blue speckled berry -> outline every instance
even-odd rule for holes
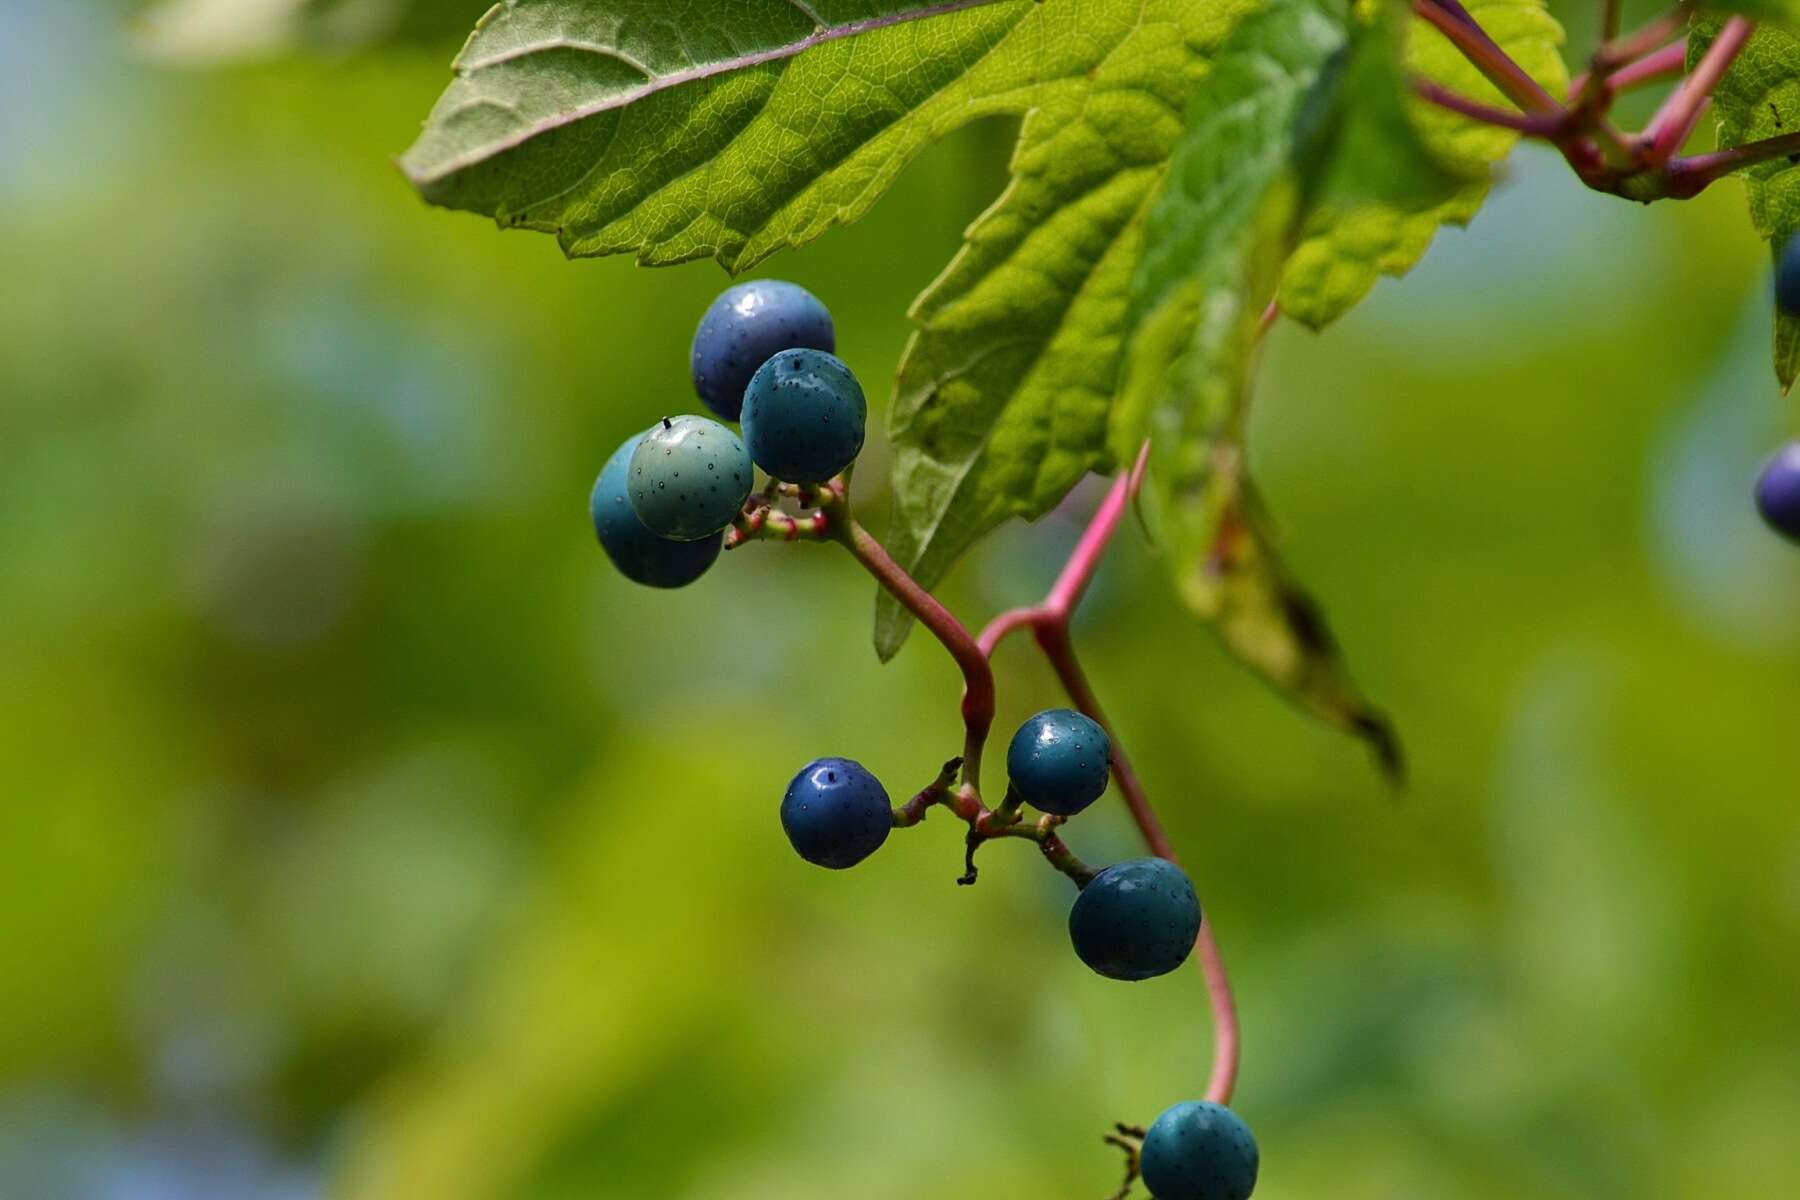
[[[1786,243],[1778,257],[1775,280],[1776,303],[1781,310],[1790,315],[1800,316],[1800,232],[1796,232]]]
[[[1760,474],[1756,487],[1756,502],[1763,519],[1771,528],[1792,540],[1800,542],[1800,442],[1792,442],[1782,448],[1769,462]]]
[[[771,357],[786,349],[801,347],[827,351],[835,350],[834,326],[828,310],[817,298],[796,284],[775,280],[756,280],[733,286],[720,295],[705,313],[696,331],[691,352],[692,373],[698,394],[713,412],[727,420],[738,420],[744,401],[745,391],[757,369]]]
[[[665,419],[644,434],[629,459],[628,498],[633,511],[653,533],[678,541],[700,540],[718,533],[733,521],[750,493],[753,480],[752,464],[742,442],[732,430],[714,421],[696,415]]]
[[[643,435],[628,438],[605,463],[590,496],[590,511],[599,542],[620,573],[638,583],[659,588],[679,588],[693,582],[708,570],[719,556],[723,540],[722,533],[693,541],[675,541],[661,537],[648,528],[631,508],[627,495],[628,461]]]
[[[847,758],[817,759],[801,770],[788,785],[780,810],[782,826],[795,850],[807,861],[830,869],[844,869],[856,865],[881,847],[891,831],[893,817],[888,796],[879,781],[860,764]]]
[[[1109,775],[1110,739],[1102,726],[1082,714],[1065,708],[1042,711],[1026,721],[1014,735],[1008,747],[1007,766],[1011,786],[1020,799],[1041,811],[1061,816],[1074,816],[1093,803],[1105,790]]]
[[[773,356],[758,369],[746,390],[742,418],[746,444],[755,463],[774,478],[793,483],[822,483],[836,476],[853,462],[864,444],[867,414],[866,398],[856,377],[844,363],[829,353],[808,349],[790,349]]]
[[[1189,1101],[1178,1104],[1163,1112],[1150,1127],[1141,1149],[1141,1175],[1154,1200],[1249,1200],[1258,1179],[1260,1156],[1256,1142],[1247,1126],[1228,1108],[1214,1103]]]
[[[1201,910],[1193,887],[1180,868],[1161,858],[1142,858],[1118,863],[1102,871],[1081,890],[1069,916],[1070,937],[1079,958],[1097,973],[1117,980],[1140,981],[1172,972],[1185,961],[1193,947],[1201,922]]]

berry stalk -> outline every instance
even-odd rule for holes
[[[1110,725],[1074,650],[1069,620],[1131,501],[1141,488],[1149,448],[1146,442],[1131,470],[1118,476],[1043,604],[1001,613],[980,635],[979,644],[989,657],[1009,633],[1028,628],[1077,709],[1104,728],[1111,740],[1112,772],[1131,815],[1152,854],[1179,866],[1179,859],[1114,728]],[[1196,959],[1204,980],[1213,1017],[1214,1056],[1205,1098],[1220,1105],[1228,1103],[1235,1089],[1241,1056],[1241,1037],[1235,999],[1210,918],[1203,918],[1195,941]]]
[[[1646,161],[1655,167],[1665,164],[1691,135],[1715,87],[1746,44],[1755,30],[1755,22],[1737,15],[1727,22],[1695,68],[1648,123],[1640,139]]]
[[[847,502],[839,499],[843,506],[841,520],[832,522],[826,534],[839,542],[942,643],[963,674],[965,687],[961,708],[965,729],[962,773],[963,783],[979,791],[981,755],[993,721],[995,706],[995,684],[989,659],[969,632],[937,599],[892,559],[881,543],[849,513]]]

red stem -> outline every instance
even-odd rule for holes
[[[1743,167],[1777,158],[1800,156],[1800,131],[1739,146],[1718,152],[1675,159],[1668,166],[1671,197],[1689,199],[1720,178]]]
[[[1009,633],[1028,627],[1076,707],[1108,730],[1112,746],[1112,769],[1121,794],[1151,853],[1175,863],[1179,860],[1114,729],[1109,723],[1075,653],[1070,633],[1070,618],[1130,504],[1141,487],[1150,447],[1146,442],[1131,470],[1120,475],[1102,502],[1044,603],[1035,607],[1009,610],[993,620],[980,635],[977,644],[990,656]],[[1240,1060],[1240,1030],[1235,1001],[1210,918],[1204,918],[1195,945],[1195,960],[1205,982],[1213,1017],[1214,1049],[1212,1072],[1204,1098],[1226,1105],[1234,1093]]]
[[[988,657],[960,621],[892,559],[882,545],[846,512],[843,520],[831,523],[830,534],[843,542],[860,563],[938,638],[961,670],[965,685],[961,708],[965,728],[962,779],[979,791],[980,758],[993,720],[995,704],[994,680]]]
[[[1153,855],[1180,864],[1176,854],[1113,727],[1107,719],[1074,652],[1066,621],[1042,620],[1033,626],[1035,637],[1077,709],[1107,729],[1112,745],[1113,774],[1132,816]],[[1212,1069],[1204,1099],[1220,1104],[1228,1104],[1235,1090],[1241,1054],[1240,1026],[1232,989],[1214,933],[1210,915],[1203,919],[1195,945],[1195,961],[1204,979],[1213,1015],[1214,1051]]]
[[[1626,36],[1609,40],[1598,47],[1592,58],[1595,69],[1604,74],[1609,74],[1618,67],[1644,56],[1680,34],[1687,24],[1692,5],[1684,0],[1671,11]]]
[[[1416,92],[1423,99],[1445,109],[1484,123],[1514,130],[1525,135],[1552,139],[1562,128],[1564,119],[1553,114],[1519,114],[1500,109],[1460,95],[1428,80],[1416,79],[1413,85]]]
[[[1413,0],[1413,11],[1435,27],[1449,40],[1504,94],[1522,109],[1528,112],[1561,114],[1563,109],[1532,77],[1480,28],[1460,5],[1447,7],[1454,0]]]
[[[1619,69],[1607,78],[1607,86],[1612,93],[1618,94],[1642,85],[1682,75],[1686,68],[1686,41],[1683,39],[1655,51]]]
[[[1050,614],[1066,617],[1080,601],[1090,583],[1107,548],[1131,501],[1141,486],[1150,447],[1146,440],[1130,471],[1119,476],[1098,508],[1042,606]]]
[[[1714,88],[1748,41],[1755,29],[1755,21],[1737,15],[1727,22],[1698,64],[1650,121],[1640,138],[1646,164],[1656,168],[1666,164],[1691,135]]]

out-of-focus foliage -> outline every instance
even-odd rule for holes
[[[544,243],[431,213],[390,167],[455,44],[207,73],[160,72],[130,58],[109,8],[0,0],[0,1191],[34,1200],[373,1200],[1099,1197],[1119,1168],[1098,1134],[1195,1092],[1207,1067],[1203,1002],[1189,975],[1125,989],[1087,974],[1066,948],[1066,883],[999,845],[975,889],[959,889],[955,831],[933,820],[842,876],[795,862],[775,819],[781,785],[815,754],[855,754],[898,792],[920,785],[959,738],[955,671],[923,640],[883,668],[866,652],[868,584],[827,547],[746,547],[687,593],[647,594],[607,571],[582,511],[594,471],[646,417],[690,407],[686,339],[722,273],[565,262]],[[1767,259],[1731,183],[1695,203],[1639,210],[1581,192],[1551,157],[1527,152],[1476,222],[1322,338],[1283,324],[1269,340],[1252,456],[1296,567],[1328,593],[1364,676],[1409,734],[1414,785],[1394,802],[1344,741],[1297,721],[1185,618],[1129,526],[1080,623],[1090,670],[1189,861],[1241,987],[1248,1051],[1240,1106],[1267,1154],[1260,1199],[1652,1200],[1783,1195],[1800,1169],[1795,1148],[1800,845],[1792,714],[1800,707],[1800,564],[1750,513],[1748,481],[1783,430],[1767,376]],[[864,224],[770,263],[834,305],[846,358],[868,380],[892,371],[908,333],[899,314],[1001,183],[1010,129],[979,126],[920,159]],[[946,594],[971,619],[1039,593],[1092,495],[995,536]],[[1059,697],[1023,644],[1001,655],[1002,730]],[[1069,834],[1097,862],[1138,852],[1130,827],[1106,801]],[[878,514],[884,445],[858,479]]]
[[[193,65],[231,62],[304,51],[340,54],[386,44],[440,43],[449,38],[462,36],[490,5],[488,0],[150,0],[135,17],[134,32],[139,51],[155,60]]]

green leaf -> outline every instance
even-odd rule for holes
[[[1713,92],[1718,144],[1722,150],[1788,133],[1800,127],[1800,36],[1785,29],[1759,27]],[[1754,226],[1775,252],[1800,230],[1800,163],[1784,158],[1751,166],[1737,173],[1744,183]],[[1776,309],[1774,317],[1774,366],[1783,391],[1790,389],[1800,371],[1800,319]],[[1723,24],[1723,18],[1710,13],[1696,17],[1688,42],[1690,67],[1706,50]]]
[[[1244,440],[1252,371],[1263,315],[1312,207],[1356,196],[1441,193],[1450,182],[1417,140],[1392,135],[1396,79],[1387,27],[1351,29],[1347,12],[1327,0],[1276,0],[1237,28],[1196,97],[1168,178],[1147,219],[1144,256],[1131,286],[1132,333],[1123,393],[1113,418],[1112,445],[1121,457],[1147,436],[1152,444],[1149,496],[1179,593],[1196,613],[1214,624],[1232,652],[1316,715],[1367,739],[1390,774],[1400,771],[1398,743],[1389,725],[1352,684],[1317,608],[1293,580],[1271,545],[1268,523],[1249,479]]]
[[[1281,312],[1314,328],[1323,328],[1361,300],[1382,275],[1399,276],[1417,265],[1441,224],[1467,224],[1485,199],[1490,188],[1489,165],[1505,156],[1519,140],[1514,132],[1470,120],[1413,97],[1405,105],[1418,134],[1439,158],[1456,166],[1466,178],[1447,195],[1420,191],[1320,206],[1309,218],[1304,236],[1283,273],[1279,294]],[[1569,78],[1560,51],[1564,32],[1540,0],[1474,0],[1466,6],[1495,40],[1554,96],[1566,93]],[[1404,60],[1409,71],[1461,94],[1505,109],[1511,105],[1443,35],[1423,20],[1411,20]]]
[[[970,234],[969,246],[914,310],[921,329],[903,362],[890,430],[895,446],[894,514],[888,541],[898,561],[931,587],[970,545],[1011,516],[1033,518],[1052,508],[1083,474],[1115,461],[1102,444],[1122,360],[1123,293],[1140,249],[1142,201],[1162,176],[1146,158],[1071,169],[1093,134],[1058,120],[1048,138],[1024,131],[1013,190]],[[1367,293],[1379,271],[1400,272],[1418,260],[1441,220],[1468,218],[1486,195],[1486,165],[1515,144],[1516,136],[1445,114],[1415,111],[1417,133],[1405,125],[1400,95],[1374,86],[1361,89],[1360,147],[1337,161],[1354,165],[1356,177],[1336,180],[1333,206],[1319,208],[1284,277],[1283,303],[1302,318],[1321,325]],[[1560,29],[1536,0],[1498,0],[1482,7],[1515,52],[1552,87],[1567,86],[1558,50]],[[1413,68],[1484,98],[1492,87],[1429,26],[1411,49]],[[1435,167],[1416,177],[1393,176],[1391,146],[1414,162],[1419,137],[1462,167],[1463,179],[1447,187]],[[884,592],[877,599],[876,647],[884,659],[896,652],[910,629],[911,617]],[[1140,84],[1125,55],[1112,56],[1095,89],[1136,86],[1167,94],[1175,69]],[[1172,147],[1163,121],[1145,122],[1143,149],[1164,158]],[[1371,54],[1362,60],[1392,80],[1391,60]],[[1216,44],[1210,30],[1187,44]],[[1385,189],[1377,196],[1364,186],[1373,180]]]
[[[1717,13],[1741,14],[1765,23],[1800,28],[1800,0],[1709,0],[1705,7]]]
[[[985,115],[1024,112],[1095,65],[1083,23],[1090,12],[1117,7],[1090,0],[1041,7],[1030,0],[748,0],[687,6],[674,23],[666,0],[509,0],[484,19],[455,65],[456,76],[401,165],[428,201],[494,216],[502,225],[552,232],[571,256],[634,252],[647,265],[711,256],[733,271],[862,216],[918,150],[958,125]]]
[[[1011,516],[1033,518],[1052,508],[1085,473],[1108,466],[1107,427],[1121,362],[1121,326],[1129,283],[1138,260],[1142,216],[1183,126],[1182,114],[1213,48],[1249,6],[1242,3],[1194,4],[1173,0],[1151,0],[1143,5],[1089,4],[1081,14],[1087,69],[1055,86],[1041,88],[1013,158],[1013,182],[1001,200],[970,229],[965,248],[913,308],[919,329],[902,362],[889,431],[894,447],[894,510],[887,537],[894,557],[929,588],[973,542]],[[897,652],[911,626],[911,617],[885,591],[877,596],[876,647],[884,660]],[[1047,37],[1070,29],[1071,5],[1041,9]]]

